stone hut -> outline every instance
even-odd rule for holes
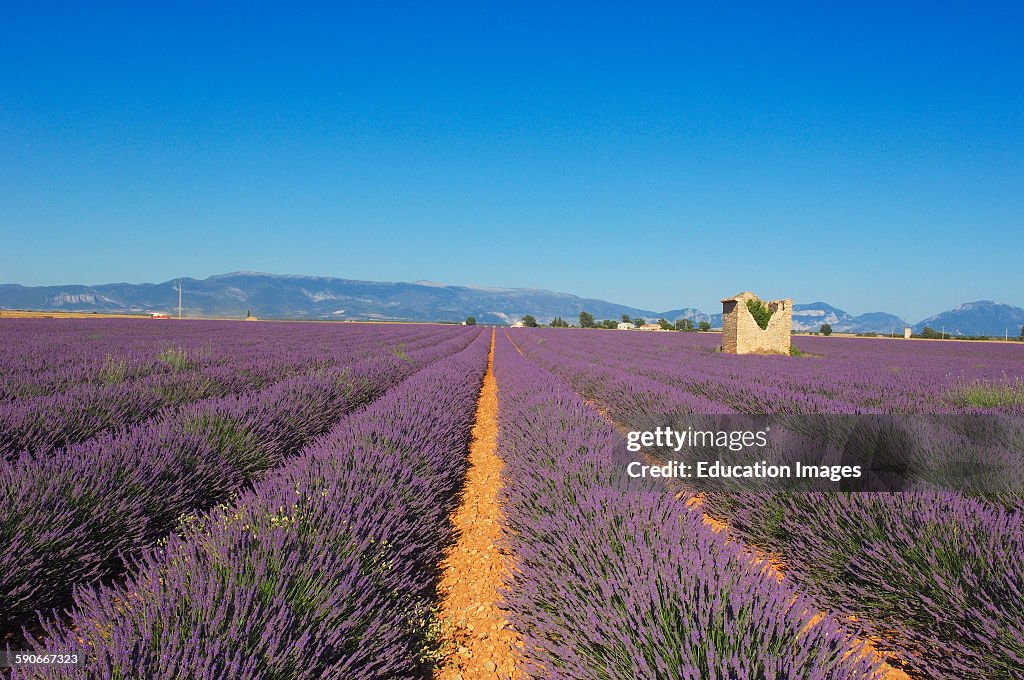
[[[747,307],[747,300],[760,300],[755,294],[749,291],[745,291],[721,301],[723,305],[723,352],[737,354],[789,354],[791,345],[792,319],[792,299],[770,301],[765,305],[771,314],[766,330],[761,328]]]

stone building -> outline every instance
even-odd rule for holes
[[[745,291],[721,301],[723,305],[723,352],[737,354],[789,354],[791,345],[792,319],[792,299],[787,299],[767,302],[765,307],[772,313],[765,330],[761,328],[747,307],[747,300],[760,300],[753,292]]]

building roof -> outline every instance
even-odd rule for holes
[[[745,291],[738,293],[733,296],[725,298],[719,301],[723,303],[733,301],[744,301],[748,299],[760,299],[757,295],[750,291]]]

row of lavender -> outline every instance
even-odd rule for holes
[[[731,530],[747,542],[769,551],[790,567],[788,578],[827,610],[859,620],[865,635],[877,636],[906,660],[909,667],[935,678],[1014,678],[1024,676],[1024,519],[1015,504],[992,503],[950,492],[922,490],[897,494],[858,494],[832,493],[708,494],[704,501],[709,512],[730,522]],[[635,366],[624,345],[607,336],[592,341],[580,334],[520,333],[512,335],[526,354],[565,377],[573,386],[608,410],[610,416],[632,428],[649,429],[663,423],[667,413],[727,413],[743,403],[720,404],[707,398],[715,389],[695,394],[678,387],[678,366],[710,366],[691,380],[712,380],[721,356],[686,348],[657,350],[666,378],[640,358]],[[763,357],[729,357],[724,363],[758,377],[757,391],[779,390],[807,360],[827,366],[828,361]],[[973,366],[974,375],[1003,371],[1016,348],[1000,347],[995,369]],[[965,372],[956,351],[947,360],[945,390]],[[897,365],[911,395],[920,367],[909,361]],[[883,360],[866,351],[863,374],[876,374],[879,363],[899,361],[899,351]],[[831,340],[829,346],[846,350],[845,362],[859,353]],[[800,394],[772,401],[776,405],[797,403]],[[920,408],[930,403],[924,397],[904,400]],[[940,384],[935,367],[924,385]],[[893,344],[861,340],[872,348]],[[929,366],[940,358],[930,349]]]
[[[960,388],[978,383],[1001,383],[1024,377],[1024,346],[1017,344],[954,342],[943,343],[881,339],[798,337],[793,343],[808,355],[795,362],[786,357],[745,357],[716,352],[721,342],[719,334],[632,333],[612,331],[565,331],[539,329],[528,336],[539,345],[557,345],[557,356],[656,380],[706,398],[734,410],[749,413],[947,413],[970,413],[976,411],[959,400]],[[1022,413],[1020,408],[1004,407],[1001,412]]]
[[[234,322],[196,321],[165,323],[125,319],[71,320],[0,319],[0,403],[28,397],[48,396],[86,385],[100,386],[125,383],[149,376],[180,372],[183,364],[193,367],[234,366],[238,357],[264,354],[282,364],[304,365],[331,348],[379,334],[378,328],[368,326],[348,327],[340,334],[331,326],[308,324],[243,324]],[[264,348],[273,349],[273,355],[264,352]]]
[[[0,467],[0,630],[10,630],[31,619],[36,610],[48,611],[68,603],[73,587],[117,577],[132,558],[172,530],[181,515],[220,503],[296,453],[303,445],[335,424],[343,414],[373,399],[416,370],[466,347],[479,333],[473,329],[436,329],[396,356],[387,342],[374,356],[353,362],[341,357],[338,367],[313,374],[289,378],[259,392],[202,401],[127,429],[112,432],[45,457],[23,456]]]
[[[495,368],[501,402],[499,452],[504,461],[503,505],[510,551],[516,558],[514,576],[503,595],[513,624],[524,633],[525,672],[532,677],[589,678],[811,678],[870,678],[878,666],[833,618],[819,618],[812,602],[760,571],[753,556],[704,525],[700,514],[655,481],[632,479],[625,474],[625,441],[594,409],[586,405],[568,384],[519,355],[508,339],[502,338],[495,350]]]
[[[0,458],[13,458],[25,451],[38,455],[93,437],[98,433],[151,418],[161,410],[203,399],[256,390],[294,375],[326,370],[346,359],[352,361],[368,356],[387,341],[399,349],[402,343],[418,341],[431,333],[422,327],[366,328],[341,331],[318,325],[299,334],[280,324],[268,327],[278,333],[243,334],[241,324],[199,322],[164,327],[178,331],[164,338],[146,338],[140,347],[139,329],[153,328],[142,322],[113,321],[102,326],[93,321],[92,328],[106,327],[110,338],[100,350],[82,342],[76,350],[57,356],[74,358],[74,366],[84,368],[92,379],[69,385],[59,393],[0,402]],[[47,354],[46,345],[37,345],[33,326],[24,326],[5,352],[28,366]],[[5,375],[4,384],[10,386],[20,378]]]
[[[160,547],[146,551],[123,586],[80,590],[68,623],[50,619],[37,649],[58,649],[79,653],[85,662],[77,667],[16,669],[15,677],[66,677],[227,678],[420,677],[430,674],[423,657],[431,650],[430,608],[436,589],[436,566],[450,537],[449,517],[466,470],[466,449],[489,344],[489,334],[480,336],[462,352],[435,363],[388,391],[381,399],[343,419],[330,433],[314,441],[289,463],[228,504],[193,518]]]

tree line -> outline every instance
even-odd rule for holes
[[[612,329],[617,329],[620,323],[629,323],[636,327],[644,326],[648,322],[642,317],[631,317],[625,314],[621,315],[621,321],[617,320],[606,319],[599,321],[595,319],[594,315],[586,311],[580,311],[578,319],[578,327],[571,324],[560,316],[555,316],[547,326],[565,328],[570,327]],[[691,319],[678,319],[673,323],[664,318],[658,318],[657,323],[662,330],[670,330],[687,332],[710,331],[712,325],[707,321],[701,321],[696,323]],[[527,314],[522,317],[521,322],[524,327],[538,327],[542,325],[537,320],[535,316]],[[465,320],[465,325],[476,325],[476,319],[471,316]]]

